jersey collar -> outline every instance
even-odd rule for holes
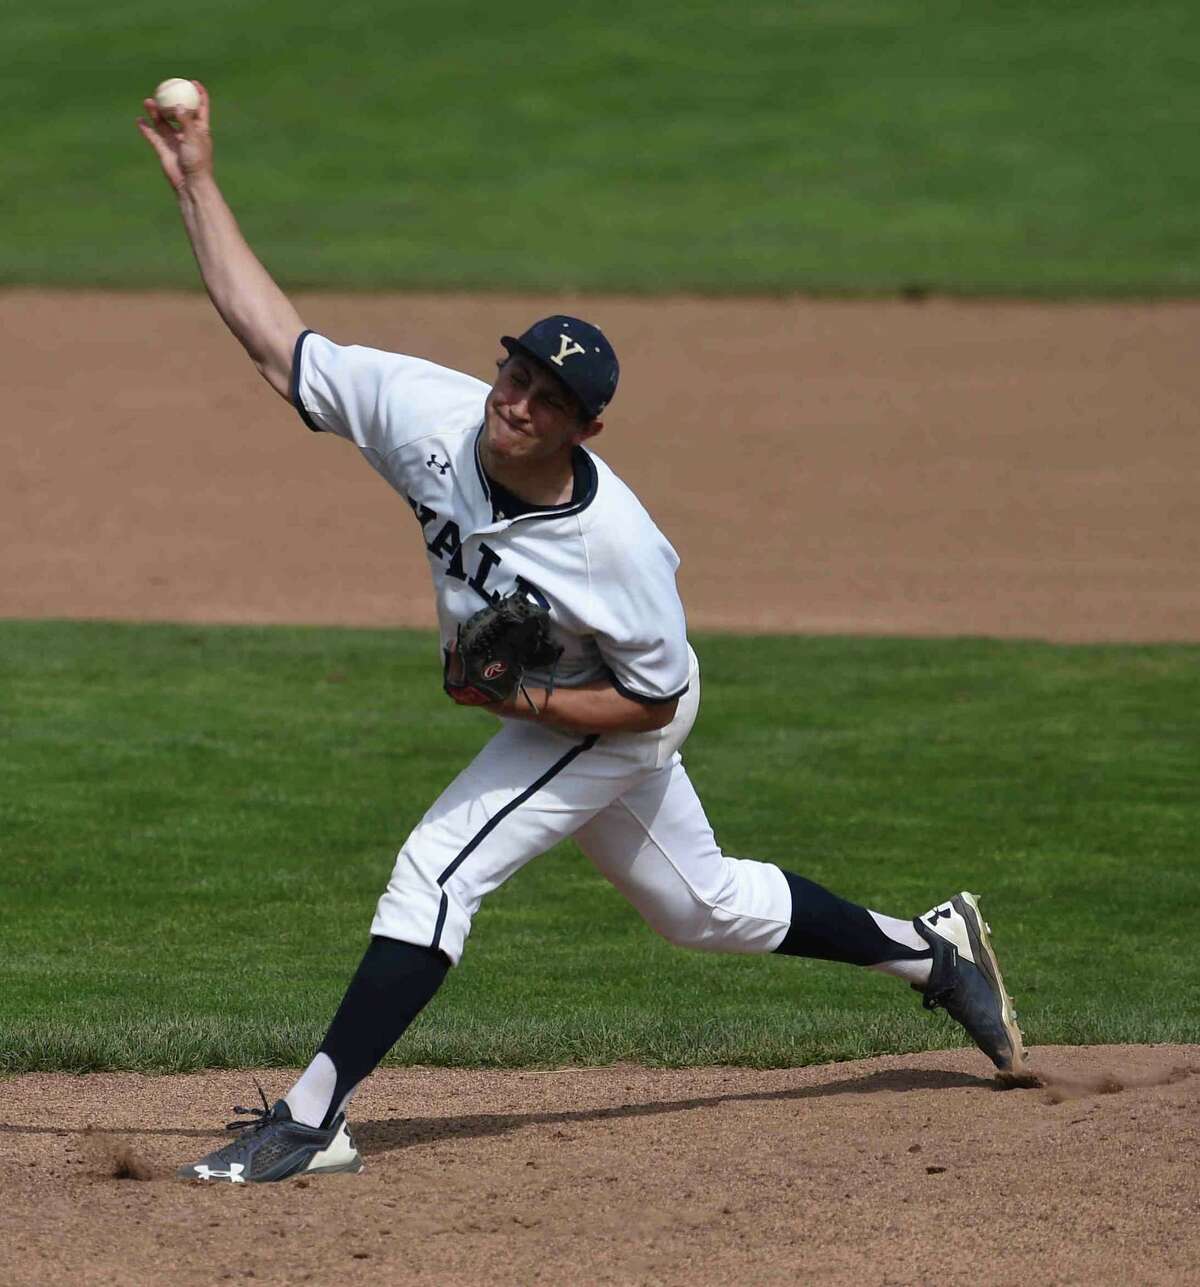
[[[585,464],[585,483],[580,497],[569,505],[528,512],[510,520],[499,520],[503,523],[562,518],[580,513],[592,503],[598,491],[598,472],[590,453],[581,448]],[[491,488],[480,458],[480,443],[483,431],[482,422],[474,440],[474,456],[476,471],[489,511],[492,504]]]

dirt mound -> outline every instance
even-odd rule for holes
[[[6,1282],[17,1284],[208,1281],[248,1277],[267,1282],[451,1284],[558,1282],[695,1284],[748,1283],[911,1284],[969,1280],[978,1283],[1184,1283],[1200,1261],[1195,1162],[1200,1126],[1200,1047],[1039,1048],[1034,1056],[1047,1088],[1000,1091],[975,1051],[938,1052],[767,1073],[726,1068],[668,1071],[625,1066],[544,1072],[384,1069],[359,1093],[352,1116],[366,1171],[265,1186],[196,1186],[172,1179],[175,1167],[210,1150],[232,1105],[253,1094],[252,1073],[218,1072],[179,1077],[30,1075],[0,1083],[0,1171],[6,1178],[0,1221]],[[257,1073],[269,1092],[287,1087],[287,1071]]]

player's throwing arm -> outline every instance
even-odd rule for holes
[[[192,84],[195,91],[195,107],[184,93],[174,98],[174,106],[165,109],[153,96],[144,100],[145,116],[137,121],[138,128],[157,155],[165,177],[179,199],[181,213],[206,289],[223,320],[245,348],[261,374],[282,397],[288,399],[293,349],[305,326],[295,308],[250,249],[214,178],[210,98],[202,83],[174,81],[166,85]]]

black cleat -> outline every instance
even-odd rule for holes
[[[225,1129],[243,1131],[237,1139],[193,1164],[178,1169],[177,1178],[207,1181],[223,1181],[235,1184],[276,1181],[303,1174],[343,1172],[356,1173],[363,1169],[363,1162],[349,1134],[343,1113],[326,1129],[314,1128],[295,1122],[285,1101],[281,1099],[269,1108],[260,1087],[263,1109],[234,1108],[234,1112],[253,1116],[256,1120],[229,1123]]]
[[[933,953],[931,976],[923,991],[923,1005],[930,1010],[940,1007],[963,1027],[979,1048],[993,1061],[1004,1081],[1028,1081],[1031,1075],[1011,998],[1007,995],[998,964],[976,896],[963,891],[913,921],[918,933],[929,943]]]

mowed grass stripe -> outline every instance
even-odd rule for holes
[[[436,640],[424,632],[10,622],[0,629],[0,1070],[290,1065],[304,1061],[320,1037],[365,944],[372,908],[406,832],[490,732],[491,717],[453,707],[439,691]],[[704,706],[685,756],[726,850],[782,863],[882,911],[911,915],[964,886],[980,892],[1030,1043],[1200,1040],[1190,922],[1200,808],[1197,647],[1065,647],[984,640],[700,637]],[[392,1057],[404,1062],[508,1066],[603,1062],[791,1064],[960,1043],[957,1029],[891,979],[819,962],[690,954],[658,940],[569,844],[533,863],[484,904],[461,966]]]
[[[664,0],[650,7],[619,0],[592,11],[550,0],[500,7],[475,0],[411,0],[403,6],[309,0],[213,1],[162,21],[161,7],[139,0],[100,5],[51,0],[5,15],[6,46],[17,51],[0,86],[0,150],[11,200],[0,204],[0,283],[123,286],[195,285],[196,271],[153,158],[132,127],[142,99],[163,76],[197,76],[214,92],[218,172],[255,248],[290,287],[756,292],[929,290],[1013,294],[1194,294],[1200,286],[1200,243],[1194,213],[1200,193],[1200,86],[1186,52],[1200,40],[1200,9],[1185,0],[1050,6],[1033,0],[909,1]]]

